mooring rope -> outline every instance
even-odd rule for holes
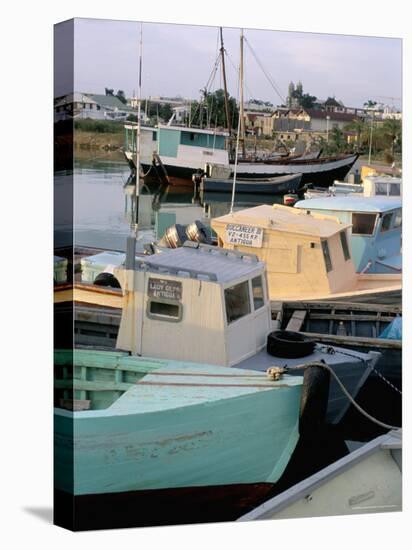
[[[339,378],[331,367],[325,363],[321,362],[313,362],[305,364],[290,367],[285,367],[285,372],[293,370],[299,370],[309,368],[312,366],[317,366],[325,369],[329,371],[335,379],[342,391],[357,410],[368,419],[378,425],[386,429],[391,430],[400,430],[402,427],[393,426],[380,421],[365,411],[354,399],[350,394]]]

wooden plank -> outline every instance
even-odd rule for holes
[[[281,309],[294,309],[292,310],[302,309],[317,310],[315,309],[330,310],[335,309],[342,310],[372,312],[385,312],[394,314],[402,312],[402,306],[373,303],[352,302],[326,301],[286,301],[282,302],[276,301],[271,301],[271,307],[273,311],[277,311]]]
[[[377,315],[357,315],[347,314],[325,313],[327,314],[319,313],[315,313],[311,312],[310,315],[311,319],[323,320],[342,321],[366,322],[367,321],[371,322],[376,323],[377,319]],[[389,316],[381,317],[381,322],[390,322],[394,320],[397,316]]]
[[[334,344],[338,346],[347,345],[352,346],[371,348],[377,348],[398,350],[402,349],[402,340],[394,340],[379,338],[375,338],[351,336],[343,336],[328,334],[301,332],[304,334],[313,338],[317,341],[321,343]]]
[[[291,319],[290,319],[286,328],[286,330],[291,331],[299,332],[300,331],[302,327],[307,314],[308,313],[304,310],[296,310],[292,315]]]
[[[71,389],[79,391],[120,391],[124,392],[128,390],[132,385],[131,383],[119,383],[108,381],[87,381],[74,378],[73,380],[55,380],[54,385],[55,389]]]

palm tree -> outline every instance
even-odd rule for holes
[[[344,131],[351,131],[356,132],[356,145],[358,151],[363,144],[367,142],[369,133],[369,127],[363,119],[354,119],[353,121],[344,126]]]
[[[389,118],[384,121],[380,129],[383,136],[390,141],[391,152],[392,158],[394,155],[394,147],[396,142],[399,141],[402,135],[402,126],[401,121],[393,118]]]

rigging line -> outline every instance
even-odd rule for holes
[[[264,68],[257,56],[252,47],[246,38],[244,38],[244,39],[248,46],[252,54],[259,66],[271,85],[274,90],[280,98],[281,99],[283,103],[285,103],[285,99],[281,94],[278,89],[273,79],[267,72]]]

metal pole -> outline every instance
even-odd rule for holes
[[[371,161],[372,143],[373,123],[374,119],[374,111],[372,114],[372,118],[371,122],[370,131],[369,148],[368,163],[369,167],[371,165]]]
[[[240,44],[240,104],[240,117],[241,123],[240,127],[242,138],[242,153],[244,159],[245,157],[245,137],[244,114],[244,104],[243,89],[244,73],[243,46],[244,42],[243,29],[241,29]]]
[[[131,221],[132,231],[131,235],[127,238],[126,261],[126,268],[134,271],[135,265],[136,247],[138,232],[139,211],[140,173],[140,135],[141,119],[140,121],[141,113],[141,85],[142,63],[142,22],[140,25],[140,42],[139,65],[139,85],[137,102],[138,100],[136,144],[136,172],[135,195],[135,206]]]
[[[240,135],[241,119],[239,114],[238,121],[237,136],[236,141],[235,160],[234,171],[232,189],[232,196],[231,201],[230,214],[234,214],[233,213],[235,194],[236,181],[237,169],[238,160],[239,142]],[[239,70],[239,86],[240,84],[240,68]]]
[[[225,62],[224,50],[223,39],[222,27],[220,27],[220,33],[221,45],[220,52],[221,50],[222,69],[222,73],[224,86],[224,90],[225,108],[227,128],[229,133],[229,139],[231,135],[231,121],[228,100],[227,83],[226,79]]]

